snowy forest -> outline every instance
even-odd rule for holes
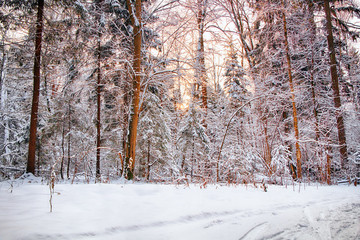
[[[282,184],[287,181],[310,182],[333,184],[342,181],[356,182],[360,175],[360,59],[358,43],[360,24],[360,8],[351,0],[20,0],[0,0],[0,180],[17,178],[25,172],[56,181],[80,179],[86,182],[109,182],[122,178],[133,181],[175,183],[223,183],[236,184],[260,182]]]

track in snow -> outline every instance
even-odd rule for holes
[[[81,185],[56,185],[56,189],[61,195],[54,195],[54,213],[48,213],[48,187],[44,185],[18,185],[11,194],[0,182],[0,240],[35,240],[39,239],[70,240],[74,239],[99,240],[136,240],[140,239],[153,240],[181,240],[221,239],[228,240],[287,239],[322,240],[335,239],[360,240],[360,193],[357,187],[308,187],[300,192],[276,186],[270,186],[267,194],[260,190],[242,187],[229,187],[209,186],[206,190],[193,186],[186,188],[171,186],[138,184],[116,185]]]

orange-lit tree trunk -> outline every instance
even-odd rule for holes
[[[340,146],[339,151],[340,149],[341,165],[343,169],[347,161],[347,157],[348,157],[346,140],[344,120],[341,111],[341,103],[339,87],[336,58],[334,45],[334,41],[332,29],[331,16],[329,2],[329,0],[324,0],[324,9],[326,17],[327,40],[328,44],[329,55],[330,61],[330,69],[332,84],[333,94],[333,98],[335,107],[338,135],[338,141]]]
[[[292,70],[288,40],[287,25],[285,13],[282,14],[283,20],[284,37],[286,56],[288,68],[288,75],[290,88],[291,98],[293,116],[293,120],[295,136],[296,140],[295,145],[296,154],[297,168],[297,178],[300,179],[302,178],[301,163],[301,154],[299,140],[299,130],[298,125],[297,112],[295,98],[294,87],[292,74]]]
[[[42,42],[43,22],[44,0],[38,0],[38,8],[36,24],[35,47],[34,70],[33,68],[34,73],[33,86],[33,94],[30,125],[30,130],[29,145],[27,167],[26,172],[35,174],[35,166],[36,144],[37,126],[38,112],[39,96],[40,82],[41,50]]]
[[[142,22],[141,15],[142,7],[141,0],[135,0],[135,6],[133,7],[131,0],[127,0],[127,5],[129,13],[130,13],[131,23],[133,27],[134,41],[133,66],[133,79],[132,100],[129,127],[129,131],[125,163],[125,177],[129,180],[133,179],[134,175],[135,157],[137,130],[140,110],[139,106],[140,100],[140,94],[141,90],[140,86],[141,82],[141,62],[142,28]]]

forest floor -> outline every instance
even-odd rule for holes
[[[239,185],[233,186],[208,185],[205,189],[197,185],[170,185],[134,183],[88,184],[56,184],[52,200],[52,211],[50,214],[50,193],[48,184],[25,179],[26,180],[12,182],[6,181],[0,183],[0,240],[79,239],[99,239],[170,240],[175,239],[204,240],[273,239],[360,239],[360,188],[346,185],[334,186],[324,186],[313,184],[278,186],[268,185],[267,193],[259,187]]]

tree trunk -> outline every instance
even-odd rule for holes
[[[5,47],[5,32],[4,35],[3,34],[1,44],[2,52],[2,56],[0,68],[0,107],[2,111],[3,104],[2,100],[2,96],[3,84],[5,76],[6,62],[7,59]]]
[[[123,88],[124,93],[123,94],[123,103],[124,101],[123,107],[122,126],[123,130],[122,137],[122,147],[123,149],[121,159],[122,159],[121,164],[121,169],[120,176],[124,176],[123,175],[125,171],[125,166],[126,156],[128,156],[128,147],[127,149],[129,122],[129,113],[130,115],[129,106],[130,96],[129,83],[133,80],[130,80],[130,75],[126,74],[124,87]],[[129,73],[131,68],[131,67],[129,63],[125,63],[125,68]]]
[[[4,84],[6,73],[7,56],[5,46],[5,32],[2,38],[2,44],[1,42],[2,50],[2,57],[0,69],[0,111],[5,112],[5,110],[7,102],[7,92],[6,88]],[[7,163],[10,163],[11,157],[11,151],[9,147],[10,135],[9,121],[9,117],[5,113],[0,120],[3,123],[0,129],[1,130],[0,135],[2,142],[1,144],[5,151],[5,153],[3,156]]]
[[[293,116],[293,120],[295,136],[296,140],[295,145],[296,152],[297,172],[297,178],[301,179],[302,177],[301,162],[301,154],[299,140],[299,132],[298,125],[297,112],[295,98],[294,87],[293,83],[292,70],[288,40],[287,25],[285,13],[284,12],[282,16],[283,18],[283,22],[284,36],[285,46],[286,56],[288,68],[288,75],[290,88]],[[283,1],[283,5],[285,5],[284,3]]]
[[[309,17],[309,22],[311,35],[310,39],[311,49],[311,63],[309,64],[310,80],[311,93],[312,97],[313,109],[315,124],[315,138],[317,142],[320,140],[320,134],[319,125],[318,114],[315,88],[316,84],[315,85],[314,70],[314,63],[315,65],[314,56],[314,47],[316,36],[316,24],[314,18],[315,18],[314,13],[314,3],[311,1],[307,1],[310,16]]]
[[[44,0],[38,0],[38,8],[36,25],[35,46],[35,51],[34,66],[33,73],[34,71],[33,88],[33,94],[30,125],[30,130],[29,145],[27,167],[26,172],[35,174],[35,164],[36,142],[37,129],[38,109],[39,99],[40,79],[41,57],[42,36],[43,28],[43,18],[44,4]]]
[[[327,148],[327,152],[326,159],[327,159],[326,164],[326,175],[325,173],[326,177],[326,181],[329,186],[331,183],[331,161],[332,159],[330,154],[331,148],[329,144]]]
[[[316,86],[314,74],[314,67],[315,63],[314,58],[314,47],[316,36],[316,24],[314,18],[315,18],[314,13],[314,9],[315,7],[313,1],[307,1],[310,16],[309,17],[309,21],[311,33],[310,41],[311,47],[311,63],[309,64],[310,68],[310,83],[312,99],[315,124],[315,139],[320,148],[319,140],[320,142],[320,128],[317,105],[316,95],[315,88]],[[326,154],[326,158],[325,177],[326,182],[329,184],[331,183],[331,162],[332,158],[331,154],[332,148],[330,144],[329,133],[327,129],[326,134],[326,140],[327,146],[322,146],[323,150],[325,150]],[[322,171],[320,175],[323,175]]]
[[[194,170],[195,160],[194,156],[195,152],[194,154],[195,150],[195,138],[193,135],[192,142],[192,147],[190,160],[191,162],[191,172],[190,177],[192,183],[193,180]]]
[[[340,146],[339,151],[340,151],[341,163],[342,168],[344,168],[348,157],[346,139],[345,128],[343,116],[341,110],[341,103],[339,87],[338,76],[336,65],[336,58],[334,44],[334,40],[332,30],[331,15],[330,11],[329,0],[324,0],[324,9],[326,17],[327,40],[328,44],[329,55],[330,61],[330,70],[332,83],[333,95],[334,104],[335,106],[338,135],[338,141]]]
[[[97,62],[98,68],[97,81],[97,116],[96,125],[97,129],[96,146],[96,179],[99,180],[101,176],[100,167],[100,162],[101,132],[101,33],[99,33],[98,44],[98,57]]]
[[[264,147],[263,151],[264,153],[264,157],[265,163],[267,167],[268,174],[269,178],[272,174],[273,173],[271,163],[272,163],[272,159],[271,148],[269,141],[268,128],[268,124],[267,119],[266,117],[263,121],[264,135],[265,139],[264,143]]]
[[[147,161],[147,165],[146,165],[147,167],[146,178],[148,182],[150,178],[150,170],[151,166],[150,161],[150,151],[151,143],[149,139],[148,141],[148,146]]]
[[[61,179],[64,179],[63,173],[63,169],[65,156],[65,120],[63,117],[62,129],[61,146],[62,151],[62,155],[60,169],[60,173]]]
[[[197,52],[198,54],[197,58],[198,64],[199,69],[197,69],[198,72],[201,85],[201,92],[202,106],[205,111],[205,115],[206,114],[207,108],[207,81],[206,76],[205,59],[204,38],[204,33],[206,10],[206,4],[207,0],[198,0],[198,9],[197,22],[199,35],[199,39]]]
[[[316,105],[316,101],[315,84],[313,71],[311,70],[310,82],[311,86],[311,91],[313,107],[313,111],[315,123],[315,139],[317,143],[320,139],[319,121],[318,120],[318,111]],[[312,62],[311,64],[313,67],[314,62],[312,58]]]
[[[71,147],[70,149],[71,145],[71,110],[70,106],[71,106],[69,102],[68,109],[68,147],[67,152],[68,150],[67,169],[67,179],[70,179],[69,173],[70,169],[71,153]]]
[[[134,31],[134,44],[133,75],[133,88],[132,93],[133,97],[132,102],[130,119],[129,126],[129,132],[127,145],[126,166],[125,177],[129,180],[133,179],[134,175],[135,157],[137,130],[138,123],[140,110],[139,106],[140,100],[140,94],[141,90],[140,86],[141,82],[141,62],[142,58],[141,54],[142,36],[142,26],[141,13],[142,9],[141,0],[135,0],[135,11],[133,8],[131,1],[127,0],[127,6],[130,13],[131,21]],[[133,15],[135,12],[135,16]]]

